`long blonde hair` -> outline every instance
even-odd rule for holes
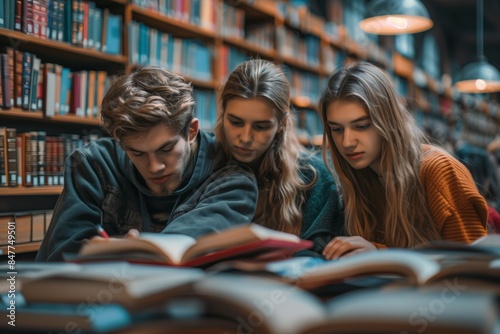
[[[263,198],[263,213],[265,220],[264,225],[274,229],[299,235],[302,227],[302,213],[301,208],[304,202],[304,192],[316,183],[316,174],[314,168],[301,158],[306,151],[298,141],[294,131],[293,118],[289,116],[290,110],[290,87],[285,75],[276,65],[269,61],[258,59],[253,59],[242,63],[231,72],[221,92],[221,112],[218,117],[215,128],[216,137],[226,152],[230,152],[224,132],[224,118],[228,101],[234,98],[255,99],[261,99],[273,106],[273,110],[282,129],[276,133],[273,142],[265,154],[256,173],[259,184],[259,196]],[[307,165],[314,172],[314,179],[309,185],[302,180],[300,173],[300,168]]]
[[[439,239],[439,234],[429,212],[425,191],[419,177],[419,169],[422,156],[422,145],[428,142],[424,132],[416,125],[412,116],[402,103],[388,77],[380,68],[368,63],[361,62],[348,65],[335,71],[330,78],[320,101],[320,111],[324,129],[323,148],[323,156],[339,184],[345,206],[346,230],[349,235],[358,235],[368,240],[385,244],[392,247],[412,247],[433,240]],[[367,111],[375,128],[382,138],[382,144],[380,168],[383,180],[371,168],[353,169],[342,156],[334,143],[330,129],[327,124],[326,111],[329,105],[336,101],[348,101],[358,103]],[[332,167],[327,158],[327,149],[331,153]]]

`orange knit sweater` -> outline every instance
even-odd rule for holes
[[[426,153],[421,162],[420,177],[427,194],[427,200],[430,213],[443,240],[469,243],[487,234],[488,207],[486,200],[478,191],[471,175],[467,168],[452,156],[438,149],[434,149],[429,144],[422,147]],[[378,249],[387,248],[387,245],[372,242]]]
[[[486,227],[488,216],[488,209],[486,200],[478,191],[470,173],[464,165],[448,154],[439,150],[430,148],[432,147],[425,144],[424,149],[426,153],[421,161],[420,176],[427,193],[427,200],[430,213],[443,240],[469,243],[486,234]]]

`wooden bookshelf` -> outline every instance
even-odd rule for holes
[[[56,62],[70,66],[76,69],[89,68],[100,69],[112,67],[116,72],[127,64],[127,57],[123,55],[111,55],[96,51],[91,49],[87,49],[70,45],[62,42],[39,38],[35,36],[31,36],[21,32],[0,28],[0,41],[1,45],[13,47],[23,51],[31,52],[43,58],[48,62]]]
[[[132,13],[132,18],[143,22],[147,22],[148,26],[163,31],[173,31],[178,37],[185,38],[196,38],[212,42],[215,40],[216,36],[215,32],[207,29],[202,28],[185,21],[177,19],[149,10],[144,9],[136,5],[130,5],[130,9]]]
[[[41,241],[37,241],[39,242],[35,242],[16,244],[14,245],[16,254],[23,253],[34,252],[38,251],[39,248],[41,244]],[[7,256],[8,254],[8,246],[0,246],[0,256]]]
[[[245,51],[250,54],[254,54],[264,59],[275,60],[277,57],[277,53],[275,49],[269,49],[247,41],[243,39],[231,37],[222,37],[222,41],[227,44],[234,46]]]
[[[40,195],[58,195],[62,192],[63,186],[43,186],[25,187],[19,186],[17,187],[4,187],[0,188],[0,197],[9,196],[19,196]],[[5,200],[5,198],[2,199]],[[19,198],[16,199],[19,200]]]
[[[17,108],[13,108],[9,110],[0,110],[0,117],[4,117],[9,118],[18,119],[21,121],[24,119],[30,119],[43,121],[57,123],[64,123],[85,125],[89,125],[98,126],[101,124],[100,119],[89,118],[85,117],[81,117],[73,115],[55,115],[50,117],[44,116],[41,111],[25,111],[21,109]]]

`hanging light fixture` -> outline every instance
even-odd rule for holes
[[[417,33],[429,29],[434,25],[425,6],[418,0],[374,0],[367,4],[365,15],[366,18],[359,23],[360,28],[364,31],[368,33],[380,35],[391,35]]]
[[[500,91],[500,74],[495,67],[488,63],[483,53],[483,0],[477,0],[477,34],[476,38],[477,48],[477,53],[478,61],[469,64],[463,68],[460,74],[460,81],[455,83],[455,88],[462,93],[488,93]]]

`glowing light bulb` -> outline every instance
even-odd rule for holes
[[[475,86],[477,89],[482,91],[482,90],[486,89],[486,87],[487,85],[485,81],[481,79],[477,79],[475,82]]]
[[[408,23],[407,19],[401,17],[393,16],[389,16],[386,18],[386,22],[388,26],[390,26],[394,27],[398,29],[407,29],[408,27]]]

